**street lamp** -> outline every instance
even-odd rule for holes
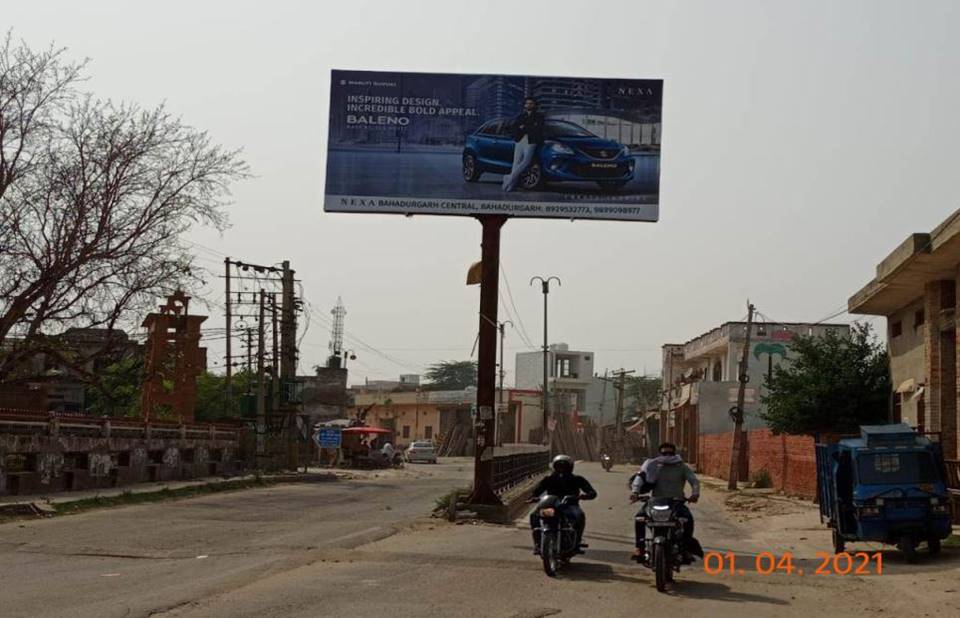
[[[551,445],[552,440],[548,438],[548,325],[548,299],[550,283],[551,280],[556,280],[558,286],[563,284],[557,276],[550,276],[546,278],[540,276],[536,276],[530,279],[530,285],[539,280],[541,284],[544,302],[544,310],[543,329],[544,333],[543,346],[543,381],[542,404],[543,418],[544,444]],[[550,438],[552,438],[552,432],[550,432]]]
[[[342,368],[346,370],[347,364],[347,360],[356,360],[355,350],[345,350],[341,353],[342,357]]]

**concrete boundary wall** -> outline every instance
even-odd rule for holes
[[[0,495],[22,495],[114,487],[142,482],[180,480],[239,473],[244,467],[240,459],[240,429],[217,426],[163,425],[155,426],[130,420],[86,419],[0,414]]]

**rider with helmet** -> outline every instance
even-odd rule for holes
[[[532,491],[531,500],[533,501],[545,494],[561,497],[574,496],[580,499],[591,500],[597,497],[597,492],[584,477],[573,474],[574,462],[572,458],[566,455],[559,454],[552,461],[553,473],[543,478]],[[575,523],[578,535],[578,540],[582,540],[585,523],[585,516],[579,505],[575,503],[563,505],[566,516]],[[540,547],[540,536],[539,532],[540,520],[538,509],[534,509],[530,516],[530,524],[533,532],[534,550],[538,554]]]

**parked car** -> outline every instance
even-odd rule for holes
[[[545,141],[539,149],[536,158],[519,181],[523,189],[532,189],[545,182],[580,181],[596,182],[604,189],[619,189],[626,185],[634,176],[635,160],[628,146],[596,135],[573,122],[549,118],[545,121],[544,132]],[[462,161],[462,174],[467,182],[476,182],[485,173],[507,174],[511,171],[515,143],[510,131],[510,119],[498,119],[487,122],[466,138]]]
[[[437,464],[437,453],[435,445],[430,441],[415,441],[409,445],[405,452],[406,460],[409,463],[422,462]]]

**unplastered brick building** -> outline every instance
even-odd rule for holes
[[[939,433],[945,457],[956,460],[958,453],[958,346],[956,313],[960,264],[960,209],[928,233],[913,233],[877,265],[874,278],[848,300],[849,313],[886,317],[893,393],[892,420],[906,422],[921,432]]]

